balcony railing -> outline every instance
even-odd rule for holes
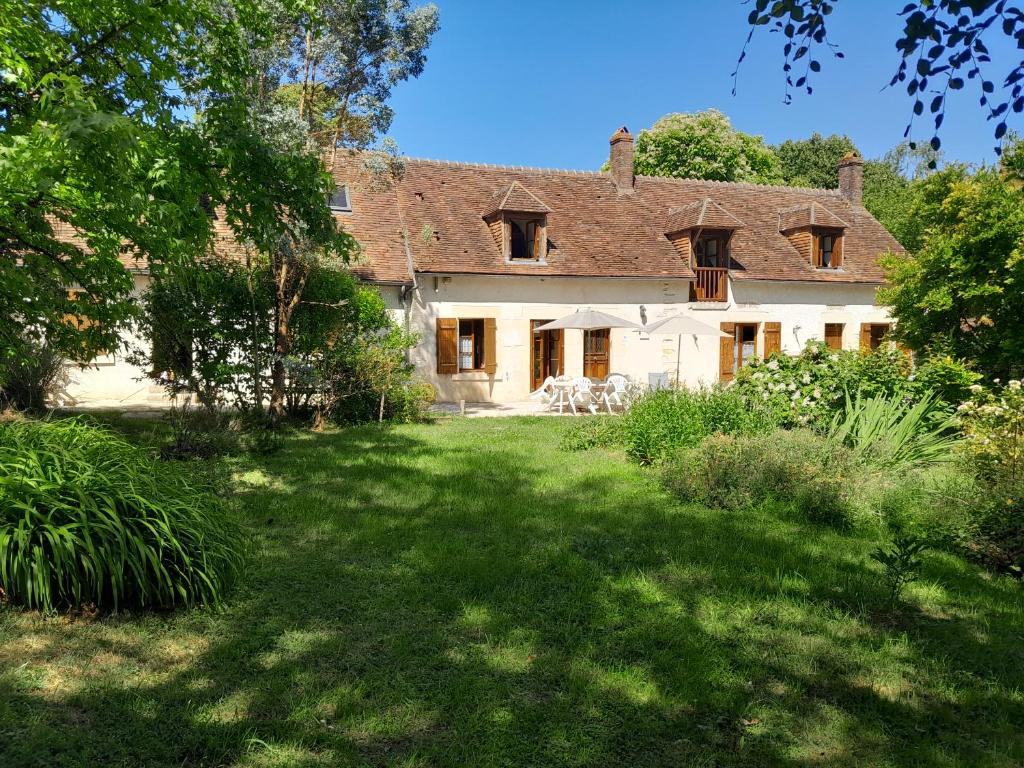
[[[717,267],[695,267],[696,280],[693,284],[692,300],[699,301],[719,301],[723,302],[727,300],[728,269]]]

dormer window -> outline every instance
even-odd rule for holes
[[[825,231],[815,230],[813,234],[814,246],[813,255],[815,267],[821,269],[838,269],[842,263],[842,235],[840,231]]]
[[[350,213],[352,211],[347,184],[337,185],[334,191],[329,197],[328,202],[329,207],[332,212]]]
[[[516,180],[495,193],[492,206],[483,214],[483,218],[506,262],[536,262],[543,263],[547,255],[547,216],[551,209]]]
[[[513,260],[540,260],[544,254],[543,236],[545,229],[543,219],[528,219],[508,218],[507,223],[509,232],[508,247],[508,259]]]
[[[717,268],[726,266],[726,255],[728,235],[723,233],[714,233],[712,234],[701,234],[694,242],[694,250],[695,266],[702,268]]]

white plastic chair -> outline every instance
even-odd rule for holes
[[[618,374],[610,374],[606,380],[606,386],[602,395],[602,399],[609,413],[613,412],[613,403],[623,409],[625,409],[628,386],[628,380],[624,375]]]
[[[577,414],[576,404],[586,405],[591,413],[596,413],[597,409],[592,391],[593,383],[588,377],[577,377],[573,379],[574,390],[570,399],[570,403],[573,413]]]
[[[555,378],[551,376],[547,376],[538,389],[528,394],[528,400],[541,400],[541,411],[545,410],[549,408],[555,396],[555,387],[554,389]]]

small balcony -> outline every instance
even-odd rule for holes
[[[696,280],[692,283],[691,292],[691,301],[712,302],[723,302],[727,301],[728,269],[723,267],[695,267]]]

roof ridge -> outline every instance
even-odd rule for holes
[[[406,162],[424,163],[451,167],[482,168],[493,170],[501,170],[532,173],[606,177],[610,178],[610,173],[598,171],[521,166],[462,161],[442,160],[429,158],[403,157],[402,160]]]
[[[637,179],[695,184],[703,184],[761,190],[769,190],[816,194],[822,194],[831,197],[842,198],[840,189],[830,189],[806,187],[797,187],[774,184],[760,184],[752,182],[742,182],[702,179],[666,176],[636,175]]]

